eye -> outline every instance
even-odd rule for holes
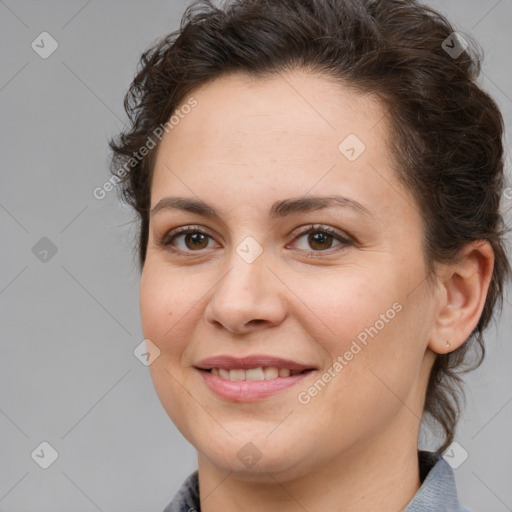
[[[339,247],[341,246],[341,249],[329,252],[329,254],[343,250],[349,245],[353,244],[351,240],[340,232],[327,226],[317,225],[312,225],[298,233],[294,241],[294,242],[308,235],[305,245],[314,248],[315,250],[311,251],[306,248],[302,248],[306,251],[306,256],[311,257],[320,257],[330,249],[332,248],[333,239],[340,242]]]
[[[201,228],[196,226],[185,226],[183,227],[177,228],[169,232],[158,244],[163,247],[167,248],[174,252],[194,252],[208,248],[209,239],[213,240],[213,238],[205,231]],[[176,248],[175,241],[182,238],[182,246]]]
[[[343,250],[349,245],[353,245],[352,241],[342,233],[330,227],[321,225],[311,225],[296,234],[293,243],[309,234],[305,243],[313,248],[313,251],[301,247],[307,257],[319,257],[323,255],[332,248],[333,240],[337,240],[341,248],[334,251],[330,251],[326,254],[331,254]],[[208,248],[209,241],[214,239],[209,233],[198,226],[183,226],[170,231],[161,240],[157,240],[158,245],[174,252],[183,254],[200,251]],[[181,247],[175,242],[181,239]]]

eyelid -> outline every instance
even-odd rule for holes
[[[302,226],[294,230],[290,235],[294,237],[293,241],[298,237],[308,233],[317,231],[320,232],[325,232],[337,238],[342,241],[349,243],[355,243],[355,240],[350,236],[344,232],[330,226],[321,224],[307,224],[306,226]]]

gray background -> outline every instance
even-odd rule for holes
[[[0,275],[0,337],[3,356],[0,360],[0,511],[162,511],[186,476],[196,468],[195,452],[169,420],[154,391],[148,369],[132,353],[142,340],[138,298],[138,275],[132,248],[136,231],[132,215],[112,191],[102,200],[94,199],[93,190],[109,179],[107,139],[121,129],[126,119],[121,102],[132,79],[141,52],[161,36],[177,28],[187,1],[46,1],[0,0],[0,107],[2,123],[0,209],[2,260]],[[458,430],[457,441],[470,456],[455,472],[460,500],[474,511],[499,512],[512,510],[512,386],[511,305],[507,300],[499,323],[487,332],[488,357],[482,367],[468,377],[468,403]],[[427,3],[447,14],[458,29],[472,33],[486,51],[481,82],[500,105],[510,133],[512,121],[512,31],[512,0],[435,0]],[[51,56],[43,60],[30,45],[43,30],[49,32],[59,46]],[[45,440],[60,454],[48,469],[41,469],[30,455]],[[46,236],[57,249],[56,255],[37,253],[49,246]],[[511,199],[504,199],[504,206],[510,208]]]

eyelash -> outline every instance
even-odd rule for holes
[[[183,254],[201,252],[200,250],[196,251],[183,251],[172,246],[172,242],[180,235],[194,233],[200,233],[212,238],[208,232],[199,227],[191,226],[183,226],[170,231],[161,239],[157,241],[157,245],[178,254]],[[312,233],[326,233],[332,236],[339,241],[340,241],[342,246],[347,246],[353,245],[352,241],[344,236],[336,230],[327,226],[315,224],[308,226],[306,229],[296,234],[293,240],[294,241],[305,235]],[[312,251],[306,251],[305,256],[307,257],[316,258],[324,256],[327,252],[328,255],[342,251],[346,249],[346,247],[341,248],[343,249],[330,252],[331,249]]]

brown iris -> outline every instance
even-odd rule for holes
[[[320,245],[320,247],[316,247],[317,249],[322,250],[328,249],[332,243],[332,235],[320,232],[312,233],[308,236],[308,242],[312,248],[316,248],[314,244]]]
[[[203,249],[207,247],[208,241],[208,236],[202,233],[189,233],[185,235],[185,243],[188,249]],[[190,247],[188,244],[189,240],[192,244]],[[200,245],[204,243],[206,245]]]

